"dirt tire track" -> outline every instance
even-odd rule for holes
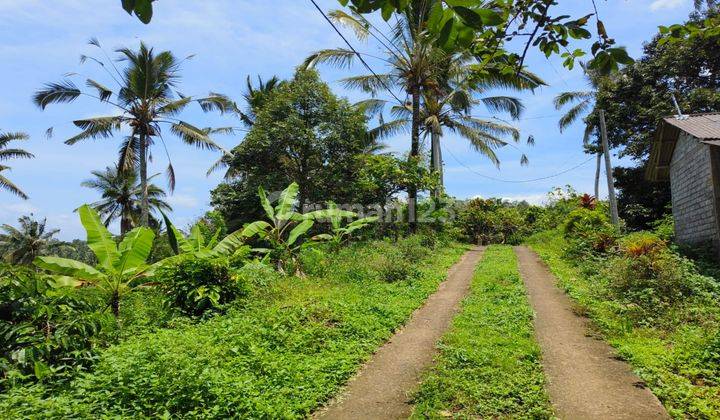
[[[528,292],[531,304],[535,312],[535,333],[542,351],[543,365],[548,381],[548,391],[557,415],[562,419],[665,419],[669,417],[661,403],[632,371],[628,364],[618,359],[614,349],[605,342],[587,336],[589,321],[574,314],[572,302],[555,284],[556,279],[533,251],[526,247],[516,247],[520,272]]]
[[[406,418],[411,414],[412,408],[408,395],[418,387],[423,371],[432,365],[437,342],[450,325],[452,319],[459,309],[461,300],[468,294],[475,268],[481,257],[484,249],[476,248],[466,253],[449,271],[447,279],[442,283],[434,294],[430,296],[422,307],[415,311],[408,323],[374,354],[371,359],[349,383],[341,396],[312,417],[319,419],[393,419]]]

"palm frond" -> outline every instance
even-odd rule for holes
[[[33,102],[43,110],[46,106],[52,103],[68,103],[73,101],[81,95],[81,92],[73,82],[69,80],[65,80],[57,83],[47,83],[44,88],[36,92],[33,97]]]
[[[110,89],[95,81],[91,79],[87,79],[86,84],[89,87],[94,89],[98,92],[98,96],[101,101],[105,102],[109,100],[113,93]]]
[[[24,150],[20,149],[0,149],[0,161],[4,160],[13,159],[31,159],[35,157],[34,155]]]
[[[302,68],[307,69],[313,68],[320,64],[328,64],[335,67],[342,68],[350,68],[357,56],[352,50],[340,48],[334,49],[326,49],[315,52],[305,59],[302,65]]]
[[[216,151],[223,149],[213,141],[208,135],[206,131],[198,128],[184,121],[180,121],[180,122],[172,124],[170,128],[171,132],[182,139],[187,144],[203,149]]]
[[[388,101],[380,99],[374,98],[363,100],[358,102],[354,104],[355,108],[356,108],[367,115],[371,117],[383,112],[384,108]]]
[[[554,98],[553,103],[556,109],[559,110],[568,103],[572,103],[580,101],[584,102],[592,100],[594,97],[594,93],[590,91],[574,91],[572,92],[563,92],[558,95]]]
[[[395,135],[408,130],[409,120],[405,119],[392,120],[394,121],[385,122],[377,127],[371,129],[368,133],[370,137],[373,141],[376,141],[391,137]]]
[[[452,128],[462,136],[467,139],[476,151],[490,160],[494,165],[499,166],[499,160],[494,150],[495,149],[507,145],[507,143],[496,137],[462,124],[455,124]]]
[[[387,74],[380,74],[374,75],[363,75],[344,78],[340,80],[344,87],[348,89],[361,90],[367,93],[375,94],[377,92],[383,90],[386,86],[390,86],[392,82],[392,76]]]
[[[180,99],[168,102],[161,106],[157,108],[157,113],[160,115],[168,115],[170,116],[175,115],[183,110],[193,99],[190,97],[183,97]]]
[[[210,112],[215,111],[223,113],[235,110],[236,106],[234,102],[227,96],[222,94],[212,92],[206,97],[195,100],[200,104],[201,107],[204,112]]]
[[[476,131],[485,133],[492,136],[502,136],[511,135],[514,141],[519,141],[520,131],[516,127],[500,122],[477,118],[469,116],[461,116],[458,120],[461,124],[470,127]]]
[[[121,116],[106,116],[102,117],[97,117],[73,121],[73,124],[82,129],[82,132],[65,141],[65,144],[72,145],[79,141],[91,138],[93,139],[100,138],[107,138],[111,137],[114,131],[119,131],[122,125],[123,119]]]
[[[513,119],[518,119],[524,110],[524,106],[521,101],[517,98],[506,96],[495,96],[491,97],[485,97],[480,99],[490,112],[508,112]]]
[[[29,139],[28,134],[21,132],[0,132],[0,148],[4,147],[7,144],[12,141],[24,141]]]
[[[591,100],[583,100],[568,110],[560,119],[558,123],[560,131],[564,131],[567,127],[574,123],[591,105]]]
[[[366,41],[370,34],[370,23],[365,18],[360,15],[351,15],[341,10],[331,10],[328,14],[331,20],[336,23],[351,30],[360,41]]]
[[[4,189],[9,192],[27,201],[28,196],[17,186],[8,179],[1,174],[1,172],[9,168],[0,165],[0,188]]]

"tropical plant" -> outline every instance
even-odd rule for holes
[[[0,162],[1,162],[11,159],[23,158],[28,159],[34,158],[34,155],[22,149],[14,148],[8,148],[9,143],[13,141],[23,141],[29,138],[27,134],[19,132],[12,133],[0,131]],[[23,199],[27,199],[28,197],[22,190],[2,174],[3,171],[11,170],[11,168],[0,163],[0,187],[18,196]]]
[[[119,169],[119,166],[108,167],[103,171],[91,171],[94,178],[84,181],[81,185],[95,190],[101,194],[102,199],[90,205],[103,217],[105,226],[109,226],[114,220],[120,219],[121,236],[123,236],[133,228],[137,226],[141,215],[142,188],[138,181],[137,174],[132,171]],[[164,200],[166,193],[159,187],[150,182],[147,187],[148,202],[152,210],[159,211],[172,211],[172,207]],[[148,177],[149,182],[158,174]]]
[[[102,222],[97,212],[88,205],[84,205],[78,209],[81,222],[87,233],[87,242],[98,260],[97,268],[75,260],[49,256],[40,256],[35,259],[34,264],[38,267],[52,273],[56,284],[75,287],[89,285],[97,287],[107,295],[108,306],[111,308],[113,315],[117,318],[120,312],[120,301],[126,294],[143,285],[141,280],[151,274],[154,267],[146,263],[151,251],[155,234],[151,229],[144,227],[136,228],[126,234],[123,240],[118,244]]]
[[[223,228],[217,228],[212,237],[206,239],[201,226],[198,222],[191,229],[190,234],[186,236],[172,224],[168,217],[163,213],[164,220],[169,243],[173,251],[176,255],[189,254],[193,254],[198,257],[209,258],[207,257],[229,256],[233,254],[237,249],[244,245],[245,239],[241,230],[238,230],[226,236],[221,241],[219,237]]]
[[[31,264],[36,257],[46,254],[53,245],[53,238],[60,230],[47,228],[47,219],[35,220],[32,214],[29,216],[23,216],[18,219],[19,226],[18,228],[5,224],[0,227],[6,233],[0,234],[0,250],[5,261],[11,264],[17,264],[26,265]]]
[[[338,249],[343,244],[350,239],[351,234],[354,232],[364,228],[375,222],[379,219],[377,216],[366,217],[355,220],[344,226],[342,224],[344,217],[338,213],[329,215],[328,220],[329,218],[332,233],[325,233],[314,236],[312,239],[316,241],[328,241],[334,249]],[[327,209],[335,213],[338,209],[338,206],[332,202],[327,202]]]
[[[217,110],[223,112],[232,108],[232,102],[225,96],[213,93],[206,97],[198,98],[172,93],[179,79],[180,62],[170,51],[156,52],[142,43],[137,51],[124,48],[116,51],[120,54],[119,60],[128,64],[121,72],[113,64],[108,65],[92,57],[82,56],[81,61],[89,60],[99,63],[102,67],[118,85],[117,93],[93,79],[85,80],[89,91],[83,91],[70,79],[48,84],[34,95],[34,103],[43,109],[50,104],[71,102],[84,95],[115,107],[118,113],[114,115],[74,120],[73,124],[83,131],[64,142],[69,145],[88,139],[108,138],[125,129],[130,131],[130,135],[123,140],[119,153],[119,168],[123,170],[139,170],[142,194],[140,226],[149,226],[150,201],[148,185],[148,164],[150,148],[158,139],[165,147],[165,139],[162,134],[162,126],[169,126],[169,131],[187,144],[204,149],[225,151],[207,135],[212,129],[202,129],[175,117],[194,101],[205,111]],[[174,168],[170,160],[167,170],[170,190],[174,191],[175,181]],[[89,42],[100,49],[100,43],[94,39]]]
[[[241,235],[248,238],[257,237],[270,245],[270,249],[258,249],[257,251],[266,252],[276,263],[279,271],[284,272],[291,266],[295,268],[297,273],[302,273],[298,264],[298,253],[303,245],[302,237],[312,228],[316,220],[334,217],[354,217],[355,213],[336,208],[312,211],[307,213],[300,213],[295,210],[298,201],[299,187],[297,183],[291,183],[279,196],[278,204],[273,207],[262,187],[258,188],[258,195],[263,209],[270,222],[262,220],[250,223],[243,229]]]
[[[584,194],[584,195],[580,197],[580,204],[579,202],[580,207],[590,210],[594,210],[597,206],[597,198],[588,194]]]

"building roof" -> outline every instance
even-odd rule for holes
[[[701,140],[720,140],[720,113],[708,113],[704,114],[698,114],[681,117],[668,117],[664,118],[665,123],[672,125]]]
[[[681,116],[664,117],[657,129],[646,171],[646,178],[652,181],[661,181],[669,179],[669,169],[676,143],[682,131],[694,137],[701,142],[716,146],[720,145],[720,113],[704,113]]]

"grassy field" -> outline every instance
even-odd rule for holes
[[[608,298],[601,293],[604,280],[595,265],[584,267],[564,258],[565,241],[559,232],[546,232],[534,236],[527,242],[541,257],[559,280],[559,284],[579,305],[580,309],[592,318],[601,335],[618,350],[619,354],[631,364],[635,371],[648,385],[653,392],[663,403],[670,414],[676,418],[696,418],[715,419],[720,418],[720,312],[716,304],[691,303],[679,308],[671,308],[659,318],[647,320],[641,325],[633,322],[626,314],[634,308],[622,303]]]
[[[415,398],[416,407],[413,418],[457,417],[462,418],[497,418],[501,417],[542,418],[552,417],[552,410],[545,389],[545,380],[541,365],[540,350],[533,336],[532,314],[518,270],[516,258],[511,246],[491,246],[478,266],[474,277],[470,296],[464,300],[461,312],[455,319],[451,329],[443,338],[440,344],[441,352],[434,367],[424,380]]]
[[[66,390],[50,394],[41,386],[15,388],[0,398],[0,410],[5,418],[52,417],[90,418],[99,412],[110,417],[257,418],[303,418],[333,396],[364,360],[399,327],[404,323],[445,278],[447,270],[467,248],[459,245],[440,246],[434,250],[417,247],[416,241],[396,244],[388,242],[354,245],[328,261],[309,264],[314,274],[305,278],[279,277],[271,272],[251,298],[225,314],[197,324],[161,330],[132,338],[103,352],[92,371],[79,377]],[[388,276],[399,280],[388,283]],[[408,265],[393,263],[404,260]]]

